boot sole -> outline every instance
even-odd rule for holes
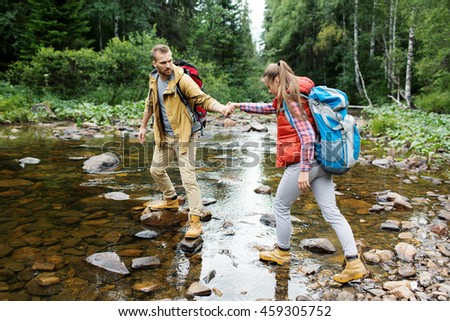
[[[288,263],[291,261],[281,260],[282,259],[279,260],[271,258],[270,259],[268,258],[264,258],[260,256],[260,260],[263,261],[270,263],[275,263],[279,265],[283,265]]]
[[[353,281],[361,279],[366,277],[370,275],[369,274],[368,272],[364,273],[361,273],[356,275],[352,278],[349,279],[345,281],[339,281],[333,277],[333,280],[339,283],[343,284]]]
[[[149,211],[155,211],[153,212],[162,211],[167,211],[176,212],[180,209],[178,208],[150,208],[152,207],[148,208],[151,210]]]

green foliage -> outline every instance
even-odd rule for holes
[[[396,149],[407,148],[411,151],[421,154],[427,154],[442,149],[446,151],[450,151],[450,115],[441,115],[418,110],[408,110],[393,106],[385,106],[378,108],[372,108],[364,110],[364,115],[368,117],[368,129],[377,135],[385,135],[391,138],[388,145]]]
[[[32,113],[30,108],[32,103],[31,95],[29,91],[25,89],[16,88],[8,83],[4,82],[0,82],[0,123],[7,121],[16,122],[14,123],[20,122],[21,123],[30,121],[33,117],[33,113]]]
[[[416,99],[415,104],[419,107],[425,111],[430,112],[445,114],[450,114],[450,91],[444,92],[433,92],[429,94],[425,94],[421,95]]]

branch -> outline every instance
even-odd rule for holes
[[[390,95],[386,96],[388,97],[395,101],[399,107],[401,107],[405,109],[408,109],[408,107],[394,97]]]

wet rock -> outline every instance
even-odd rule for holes
[[[394,208],[398,210],[410,210],[412,209],[412,205],[408,202],[400,198],[396,198],[394,201]]]
[[[369,212],[374,213],[380,212],[385,210],[385,207],[381,205],[376,204],[374,205],[370,208],[369,207]]]
[[[32,165],[40,163],[41,160],[37,158],[31,157],[27,157],[19,159],[19,164],[23,169],[25,166],[26,165]]]
[[[164,287],[160,282],[156,281],[145,281],[133,285],[133,290],[141,292],[150,293],[155,292],[159,290],[164,288]]]
[[[396,288],[405,286],[406,287],[411,290],[411,289],[415,288],[414,281],[402,280],[400,281],[388,281],[384,283],[383,284],[382,286],[384,290],[390,291]]]
[[[415,298],[415,297],[414,293],[407,287],[406,286],[402,286],[395,288],[388,292],[394,295],[397,299],[402,300],[409,300]]]
[[[49,286],[57,284],[59,284],[61,281],[59,277],[51,275],[42,274],[36,277],[36,279],[37,283],[42,286]]]
[[[363,253],[363,255],[364,261],[368,263],[369,264],[376,264],[380,262],[381,261],[380,256],[379,256],[373,252],[369,252],[371,251]]]
[[[421,285],[426,288],[432,284],[432,275],[430,272],[426,271],[421,271],[423,272],[420,272],[418,280],[420,285]]]
[[[450,244],[448,243],[440,243],[436,245],[436,247],[442,255],[447,256],[445,257],[450,257]]]
[[[151,230],[142,230],[144,231],[137,232],[134,236],[139,238],[150,239],[154,238],[159,234],[155,231]]]
[[[13,248],[6,244],[0,244],[0,258],[2,258],[8,256],[13,250]]]
[[[388,157],[384,159],[376,159],[372,161],[372,164],[379,167],[384,168],[388,168],[394,164],[392,157]]]
[[[355,295],[352,293],[351,293],[348,291],[343,290],[337,295],[336,300],[337,301],[354,301],[355,299]]]
[[[336,252],[336,250],[332,243],[327,239],[325,238],[312,238],[310,239],[306,239],[302,240],[300,245],[304,248],[312,252],[321,253],[331,254]]]
[[[89,159],[84,162],[83,169],[88,173],[100,173],[109,171],[117,167],[120,163],[120,159],[113,153],[108,152],[97,156],[93,156]]]
[[[401,229],[404,230],[410,230],[418,227],[416,223],[408,221],[402,221],[401,224]]]
[[[311,301],[313,300],[309,297],[305,295],[298,295],[295,300],[298,301]]]
[[[399,221],[391,220],[387,220],[387,221],[381,224],[381,229],[383,230],[396,231],[400,231],[400,223]]]
[[[122,257],[138,257],[142,255],[143,251],[139,249],[125,249],[119,252],[118,251],[118,255]]]
[[[130,199],[129,195],[126,194],[122,192],[112,192],[104,194],[104,196],[106,199],[119,200],[126,200]]]
[[[221,297],[223,296],[223,294],[219,289],[215,288],[213,288],[212,291],[216,296]]]
[[[236,121],[233,120],[229,118],[226,118],[224,121],[224,127],[227,128],[234,127],[236,125]]]
[[[212,205],[210,204],[215,204],[217,201],[217,199],[213,198],[203,198],[202,200],[202,204],[205,206]]]
[[[412,245],[407,243],[401,242],[402,243],[398,243],[395,247],[395,250],[399,259],[408,262],[412,262],[417,252],[416,248]]]
[[[276,225],[276,223],[275,216],[271,214],[263,214],[260,219],[260,222],[265,225],[273,227],[277,226]]]
[[[190,256],[198,252],[202,249],[204,241],[202,237],[201,237],[194,239],[190,239],[184,238],[180,243],[180,247],[185,253],[185,255]]]
[[[378,297],[384,296],[386,293],[387,292],[383,290],[378,288],[374,288],[370,289],[365,289],[366,291],[375,296]]]
[[[429,230],[435,234],[445,236],[449,234],[448,232],[447,225],[445,221],[433,221],[429,226]]]
[[[104,269],[115,273],[125,275],[130,273],[123,262],[121,261],[119,256],[114,252],[100,252],[102,253],[97,253],[90,256],[86,258],[87,262]]]
[[[268,130],[268,128],[262,124],[261,124],[257,122],[252,122],[250,125],[250,130],[260,132],[267,132]]]
[[[264,185],[262,185],[258,187],[254,190],[255,193],[260,194],[270,194],[272,192],[272,188],[268,186]]]
[[[403,232],[399,234],[398,237],[399,239],[404,240],[412,239],[413,238],[413,234],[410,232]]]
[[[309,265],[301,266],[299,269],[299,271],[305,275],[310,275],[317,274],[322,268],[323,267],[319,264],[307,264]]]
[[[203,280],[207,285],[216,275],[216,271],[214,270],[210,271],[203,279]]]
[[[439,219],[444,220],[450,221],[450,211],[446,210],[440,210],[438,216]]]
[[[6,292],[10,290],[10,286],[6,283],[4,282],[0,282],[0,292]]]
[[[0,281],[7,281],[11,279],[15,276],[15,273],[9,269],[7,268],[2,268],[4,269],[0,269]]]
[[[187,292],[186,293],[186,297],[188,298],[192,298],[195,296],[209,296],[212,294],[212,290],[206,286],[201,284],[198,282],[194,282],[189,288]]]
[[[47,262],[36,262],[32,267],[32,269],[39,271],[53,271],[55,268],[55,264]]]
[[[57,284],[53,285],[45,286],[40,285],[36,279],[33,279],[26,284],[26,289],[29,294],[39,296],[50,296],[58,294],[63,288],[62,284]]]
[[[398,269],[398,274],[402,277],[406,278],[408,277],[412,277],[416,275],[416,271],[413,267],[409,266],[403,266]]]
[[[177,225],[181,224],[180,223],[188,220],[188,214],[185,212],[181,212],[179,211],[175,212],[167,211],[153,212],[147,207],[142,213],[140,219],[143,224],[151,226],[166,227]]]
[[[34,183],[31,181],[23,179],[3,179],[5,180],[0,180],[0,187],[8,187],[6,188],[15,187],[24,187],[33,185]]]
[[[133,259],[132,262],[131,268],[134,269],[144,269],[153,268],[158,266],[161,264],[159,259],[157,257],[153,256],[147,256],[149,257],[144,257]]]

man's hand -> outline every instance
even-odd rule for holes
[[[226,118],[234,112],[234,108],[232,106],[228,105],[220,105],[218,112],[222,113]]]
[[[139,136],[138,136],[141,143],[144,143],[145,141],[146,128],[145,127],[141,127],[139,130]]]

